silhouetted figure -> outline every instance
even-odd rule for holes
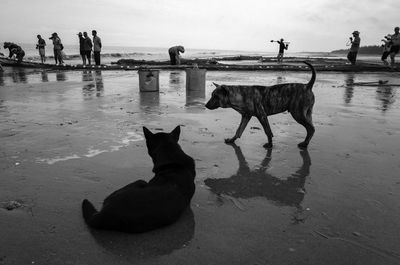
[[[385,38],[381,40],[385,43],[381,46],[383,47],[383,52],[381,58],[382,61],[384,65],[389,65],[389,63],[387,61],[388,56],[389,58],[390,52],[392,45],[391,35],[389,33],[388,35],[384,37]]]
[[[61,40],[56,32],[54,32],[50,38],[48,38],[52,40],[53,44],[54,56],[56,66],[57,64],[61,65],[65,62],[63,62],[62,53],[63,48],[64,48],[62,43]]]
[[[3,44],[4,49],[9,49],[9,56],[10,60],[15,54],[17,61],[17,63],[21,63],[24,56],[25,56],[25,52],[24,51],[20,46],[10,42],[4,42],[4,46]]]
[[[93,45],[91,39],[88,37],[87,32],[84,32],[83,35],[85,40],[84,43],[84,49],[86,58],[89,65],[91,65],[91,52]]]
[[[394,67],[395,63],[395,58],[398,53],[400,49],[400,38],[399,27],[395,27],[394,31],[396,32],[391,36],[392,45],[390,50],[391,66]]]
[[[176,46],[169,48],[168,53],[169,51],[170,61],[171,65],[180,65],[181,61],[180,60],[180,53],[184,53],[185,51],[184,47],[182,46]]]
[[[82,32],[79,32],[78,35],[79,40],[80,54],[82,59],[83,65],[86,65],[86,55],[84,47],[85,39],[82,34]]]
[[[283,205],[299,207],[305,196],[305,191],[304,187],[306,178],[310,172],[311,160],[307,150],[301,150],[300,152],[303,162],[302,166],[295,172],[285,179],[274,176],[266,172],[269,166],[271,159],[272,149],[268,149],[265,159],[261,162],[261,167],[251,171],[240,148],[235,144],[231,144],[234,149],[239,162],[239,168],[236,174],[228,178],[222,178],[218,179],[208,178],[204,181],[207,186],[211,188],[211,191],[217,194],[225,194],[237,198],[243,198],[264,197],[272,201]]]
[[[44,63],[46,61],[45,52],[45,48],[46,44],[45,40],[40,36],[42,35],[37,35],[38,41],[37,46],[36,44],[36,49],[38,49],[41,60],[41,63]]]
[[[102,64],[101,63],[100,55],[102,46],[101,39],[97,36],[97,32],[96,30],[92,30],[93,42],[93,48],[95,64],[98,65]]]
[[[284,40],[282,37],[281,39],[277,41],[271,40],[271,42],[277,42],[279,45],[279,51],[277,57],[277,62],[280,63],[283,61],[284,51],[285,50],[289,49],[288,48],[289,43],[288,42],[284,42]]]
[[[349,46],[351,43],[351,46],[349,52],[347,56],[348,60],[350,61],[352,65],[355,65],[360,45],[360,39],[359,34],[361,34],[357,31],[352,32],[354,39],[351,36],[349,39]]]

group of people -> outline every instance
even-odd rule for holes
[[[78,35],[79,41],[80,53],[83,63],[83,65],[89,64],[90,66],[91,62],[91,58],[92,48],[93,50],[94,57],[95,63],[96,65],[100,65],[101,61],[100,56],[102,45],[100,37],[97,36],[97,32],[96,30],[92,30],[93,42],[90,38],[87,33],[88,32],[79,32]]]
[[[101,39],[97,35],[97,31],[92,29],[93,42],[90,38],[86,32],[81,33],[80,31],[78,34],[79,40],[80,54],[82,58],[83,65],[91,64],[92,48],[93,50],[94,58],[96,66],[101,64],[100,54],[102,47]],[[56,32],[54,32],[49,39],[52,40],[53,46],[54,55],[55,63],[60,65],[64,64],[63,56],[63,51],[64,47],[60,38]],[[18,63],[22,62],[23,57],[25,56],[25,52],[19,45],[9,42],[4,42],[4,49],[9,49],[9,58],[11,58],[15,55]],[[38,50],[42,63],[46,62],[46,42],[40,35],[36,35],[38,40],[36,45],[36,49]]]
[[[395,56],[399,53],[400,47],[400,40],[399,27],[394,27],[394,34],[389,34],[381,40],[385,43],[381,46],[383,46],[383,51],[381,59],[385,65],[389,65],[387,58],[390,56],[391,61],[390,65],[393,66],[395,65]],[[360,47],[361,40],[359,34],[360,36],[360,31],[355,31],[351,34],[354,36],[349,38],[348,45],[351,45],[350,49],[348,53],[347,58],[353,66],[356,62],[357,55]]]

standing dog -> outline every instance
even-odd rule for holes
[[[153,161],[154,165],[153,171],[156,175],[148,182],[141,180],[136,181],[114,192],[104,200],[102,209],[98,212],[90,202],[85,199],[82,204],[83,217],[88,225],[94,228],[136,233],[144,232],[168,225],[176,221],[180,216],[188,207],[195,190],[194,177],[195,179],[195,164],[193,159],[184,153],[178,143],[180,132],[180,127],[178,126],[170,133],[159,133],[153,134],[145,126],[143,128],[149,155],[150,155]]]
[[[212,93],[211,99],[207,102],[206,107],[211,110],[219,108],[232,108],[237,111],[242,115],[240,124],[233,138],[224,139],[226,143],[232,143],[238,138],[240,138],[251,117],[254,116],[260,121],[268,138],[268,142],[263,146],[270,149],[273,145],[272,140],[273,135],[269,124],[267,116],[283,112],[287,110],[297,122],[305,127],[307,131],[307,135],[304,141],[298,144],[298,146],[306,149],[315,131],[312,121],[312,111],[315,99],[312,89],[316,76],[315,70],[311,64],[304,62],[311,68],[312,72],[311,80],[307,84],[293,83],[281,84],[270,86],[232,86],[213,84],[217,87]]]

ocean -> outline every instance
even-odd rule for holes
[[[134,47],[112,46],[104,46],[101,53],[101,59],[103,64],[110,64],[111,62],[115,62],[121,59],[152,60],[159,61],[169,60],[168,48],[158,47]],[[186,52],[182,54],[183,58],[191,59],[196,58],[202,58],[223,57],[243,55],[254,56],[275,57],[277,52],[252,51],[234,50],[224,50],[196,49],[186,48]],[[76,64],[82,62],[79,53],[79,45],[64,45],[64,51],[65,55],[64,60],[66,64]],[[20,44],[26,54],[24,60],[27,61],[40,62],[40,58],[35,44]],[[328,53],[295,53],[287,52],[285,56],[308,57],[318,57],[329,56]],[[46,53],[48,63],[54,62],[53,55],[53,46],[51,42],[47,42]],[[6,56],[8,56],[8,50],[0,50]]]

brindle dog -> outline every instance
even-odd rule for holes
[[[242,115],[240,124],[235,135],[231,138],[225,139],[225,143],[232,143],[238,138],[240,138],[251,117],[254,116],[260,121],[268,138],[268,142],[263,146],[266,148],[272,148],[273,145],[272,140],[273,135],[269,124],[267,116],[288,111],[297,122],[305,127],[307,131],[307,135],[304,141],[297,145],[301,148],[307,148],[308,145],[315,131],[312,121],[312,111],[315,99],[312,90],[316,77],[315,70],[311,64],[304,62],[312,69],[312,76],[308,84],[294,83],[279,84],[271,86],[246,86],[240,85],[232,86],[215,84],[216,88],[212,93],[211,99],[207,102],[206,107],[211,110],[219,108],[232,108],[237,111]]]

